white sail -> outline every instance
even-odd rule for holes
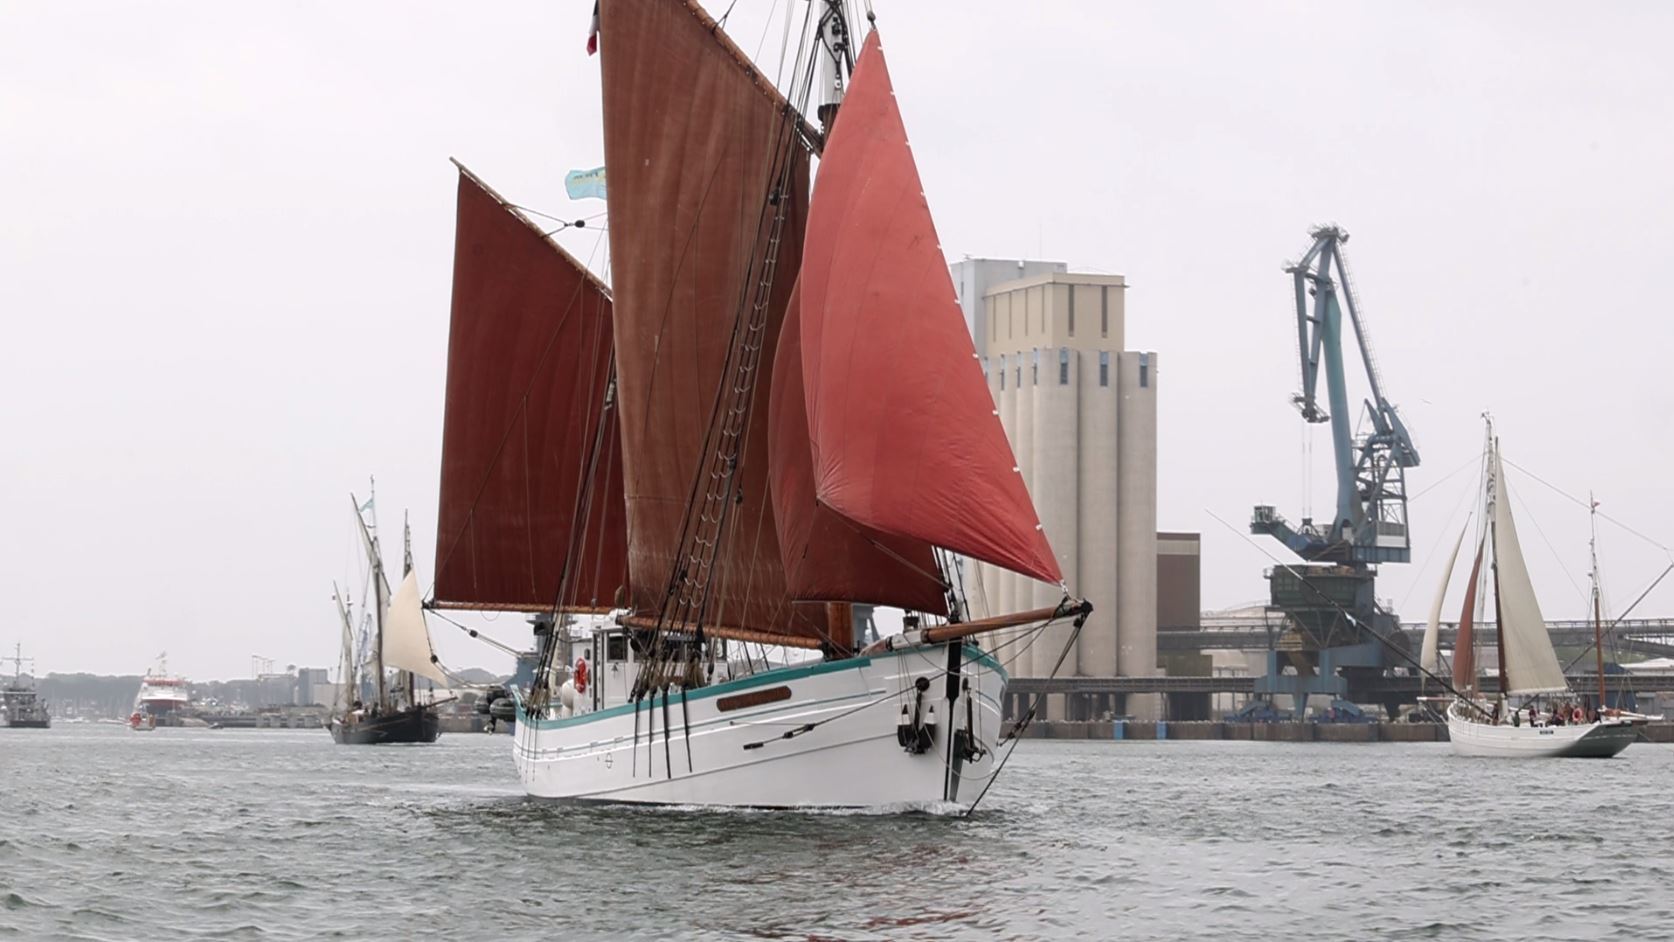
[[[384,623],[382,650],[382,659],[386,665],[407,671],[446,686],[450,681],[433,660],[434,652],[423,614],[415,571],[409,571],[391,601]]]
[[[1452,572],[1455,566],[1465,533],[1470,527],[1469,520],[1461,531],[1442,574],[1442,578],[1430,612],[1422,642],[1420,662],[1423,669],[1433,674],[1439,674],[1441,670],[1439,655],[1439,628],[1441,615]]]
[[[1493,460],[1493,522],[1495,570],[1498,592],[1498,623],[1505,667],[1509,682],[1502,678],[1502,685],[1510,694],[1562,693],[1569,687],[1549,637],[1523,556],[1512,516],[1509,493],[1496,443]]]
[[[339,680],[335,699],[336,715],[346,714],[359,694],[358,672],[356,671],[354,653],[354,637],[350,615],[340,592],[334,583],[334,599],[339,611],[343,635],[340,656]]]

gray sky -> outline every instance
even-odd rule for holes
[[[247,675],[252,653],[299,665],[335,662],[331,579],[356,579],[347,492],[377,473],[380,515],[391,535],[408,506],[426,584],[433,546],[452,240],[453,154],[514,200],[562,216],[599,211],[564,199],[562,174],[602,163],[597,66],[582,50],[591,3],[0,3],[0,423],[9,446],[0,451],[0,560],[9,602],[0,642],[22,641],[41,670],[142,671],[160,650],[188,677]],[[1243,529],[1252,503],[1272,503],[1294,520],[1304,508],[1302,429],[1288,398],[1298,385],[1289,286],[1280,265],[1303,252],[1312,223],[1342,223],[1388,392],[1417,435],[1425,463],[1408,478],[1417,493],[1477,456],[1484,408],[1495,411],[1508,458],[1572,493],[1596,490],[1606,512],[1662,543],[1674,543],[1674,501],[1663,479],[1673,457],[1665,264],[1674,254],[1673,8],[1660,4],[1020,3],[876,0],[892,73],[948,255],[1043,256],[1128,277],[1128,347],[1160,353],[1160,525],[1203,532],[1205,607],[1262,598],[1267,557],[1207,514]],[[1585,511],[1513,471],[1526,551],[1548,617],[1580,617],[1586,569]],[[1473,475],[1461,472],[1414,502],[1415,564],[1386,568],[1379,587],[1409,621],[1424,618],[1437,573]],[[1668,553],[1606,523],[1601,538],[1609,597],[1623,606],[1669,563]],[[730,28],[746,50],[776,64],[783,2],[740,0]],[[443,626],[437,641],[446,662],[506,667],[504,660]],[[1315,432],[1313,507],[1330,506],[1329,434]],[[1674,578],[1644,603],[1646,614],[1674,614]],[[594,235],[568,245],[603,264]],[[494,626],[510,641],[527,637],[510,616]]]

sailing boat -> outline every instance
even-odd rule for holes
[[[758,807],[974,805],[999,769],[1005,668],[976,642],[995,630],[1087,618],[1091,606],[1070,595],[1021,478],[965,327],[906,138],[878,32],[855,54],[841,2],[819,3],[819,35],[795,66],[799,101],[788,101],[693,0],[605,0],[599,8],[612,285],[608,289],[518,210],[461,166],[434,606],[613,616],[584,640],[560,626],[545,637],[539,669],[517,704],[513,759],[527,791],[538,798]],[[1065,589],[1057,606],[971,620],[959,582],[960,556],[982,560]],[[875,604],[906,609],[902,631],[863,647],[855,613]],[[773,650],[819,651],[817,659],[755,671]],[[803,119],[813,87],[826,88],[819,132]],[[812,155],[821,167],[809,197]]]
[[[357,664],[352,624],[347,603],[340,592],[333,591],[342,622],[343,638],[340,692],[327,728],[338,744],[364,745],[435,742],[441,732],[434,702],[422,704],[416,694],[415,677],[424,677],[444,686],[449,682],[437,663],[423,615],[416,574],[412,564],[410,530],[404,523],[404,578],[392,597],[378,540],[375,516],[370,524],[365,515],[375,507],[375,496],[363,505],[351,494],[357,525],[371,571],[373,610],[377,625],[370,663]],[[375,693],[370,703],[361,698],[361,674],[370,674]],[[386,670],[397,668],[393,684]]]
[[[1633,743],[1645,718],[1605,709],[1602,668],[1595,710],[1589,715],[1571,689],[1551,643],[1517,537],[1498,441],[1489,422],[1483,492],[1483,531],[1477,543],[1458,627],[1452,665],[1453,700],[1446,713],[1452,749],[1458,755],[1482,757],[1611,757]],[[1479,590],[1483,582],[1491,584],[1496,609],[1499,690],[1491,702],[1478,684],[1475,629]],[[1439,667],[1436,639],[1440,607],[1458,550],[1457,546],[1443,579],[1421,649],[1426,670]],[[1520,708],[1512,706],[1511,697],[1525,698]],[[1484,571],[1484,558],[1491,558],[1491,566]],[[1548,709],[1540,710],[1541,700],[1547,701]]]

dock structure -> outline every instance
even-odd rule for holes
[[[1005,716],[1021,716],[1035,697],[1052,695],[1223,694],[1253,695],[1257,688],[1257,676],[1186,676],[1013,678],[1006,688]],[[1611,694],[1631,693],[1642,694],[1674,692],[1674,672],[1642,672],[1638,673],[1605,673],[1604,688]],[[1423,689],[1418,676],[1389,675],[1372,682],[1380,702],[1416,702]],[[1569,683],[1574,690],[1597,690],[1598,674],[1592,671],[1568,673]],[[1486,694],[1498,692],[1498,679],[1490,675],[1482,679],[1481,691]]]
[[[1270,615],[1204,616],[1198,626],[1159,626],[1157,646],[1159,651],[1262,650],[1281,648],[1287,628],[1280,613]],[[1621,619],[1611,628],[1609,646],[1624,652],[1655,657],[1674,657],[1674,618]],[[1554,645],[1560,648],[1588,646],[1593,642],[1594,628],[1591,620],[1550,620],[1545,623]],[[1417,623],[1404,623],[1400,629],[1417,652],[1425,626]],[[1441,623],[1439,635],[1440,645],[1444,650],[1453,648],[1457,627],[1456,623]],[[1497,626],[1492,620],[1477,624],[1477,629],[1492,637]]]

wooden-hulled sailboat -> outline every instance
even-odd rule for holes
[[[975,802],[998,769],[1004,666],[973,641],[994,629],[1085,618],[1090,606],[1067,595],[1056,608],[967,621],[955,553],[1062,586],[1061,573],[1024,487],[967,334],[911,155],[876,31],[856,58],[837,3],[825,4],[817,48],[849,73],[841,106],[822,108],[824,135],[802,120],[807,101],[788,102],[691,0],[604,0],[599,13],[613,284],[608,291],[511,206],[461,169],[435,605],[576,613],[616,610],[616,621],[584,641],[552,637],[515,717],[514,760],[528,792],[537,797],[707,805],[888,806]],[[854,603],[907,608],[906,630],[858,650]],[[751,646],[818,649],[819,659],[752,673]],[[799,61],[796,87],[809,90],[819,63]],[[819,177],[809,197],[809,157],[823,146]]]
[[[355,664],[352,626],[345,601],[337,596],[344,634],[342,659],[344,668],[341,693],[327,726],[338,744],[365,745],[432,743],[440,736],[440,722],[432,703],[421,703],[415,690],[415,677],[423,677],[445,686],[449,681],[437,664],[425,622],[410,549],[410,534],[404,531],[404,579],[392,596],[386,574],[375,524],[368,525],[362,506],[350,495],[371,572],[372,599],[376,633],[368,663]],[[361,676],[370,674],[374,695],[370,702],[360,698]],[[394,667],[393,684],[387,671]]]
[[[1572,694],[1549,637],[1517,536],[1497,440],[1490,424],[1483,491],[1482,534],[1478,540],[1457,632],[1452,665],[1452,685],[1457,694],[1447,712],[1450,740],[1455,754],[1480,757],[1609,757],[1618,754],[1637,738],[1637,728],[1645,718],[1619,714],[1605,708],[1601,679],[1598,700],[1591,712],[1581,707],[1581,697]],[[1497,613],[1498,691],[1492,699],[1481,693],[1476,662],[1476,625],[1479,589],[1485,582],[1491,589]],[[1436,617],[1431,617],[1422,649],[1427,669],[1435,664]],[[1437,596],[1445,594],[1452,567],[1451,561]],[[1485,557],[1492,564],[1484,571]]]

